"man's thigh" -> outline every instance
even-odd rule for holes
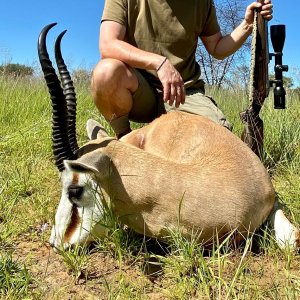
[[[150,122],[160,115],[165,112],[162,100],[157,92],[144,77],[138,70],[134,69],[134,72],[138,79],[139,83],[138,88],[133,95],[133,106],[131,111],[129,114],[129,120],[142,123],[146,123]]]
[[[198,90],[187,91],[186,96],[185,103],[179,106],[177,110],[199,115],[205,116],[217,123],[231,130],[232,126],[227,120],[225,116],[221,110],[217,106],[215,102],[211,97],[204,95],[202,90]],[[167,112],[176,109],[174,106],[169,106],[166,102],[165,107]]]

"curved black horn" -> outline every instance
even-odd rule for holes
[[[69,72],[62,56],[61,51],[61,41],[66,31],[65,29],[58,37],[55,43],[55,56],[57,65],[59,72],[65,98],[67,102],[68,120],[68,137],[71,149],[75,153],[78,149],[78,145],[76,135],[76,101],[77,103],[75,89]]]
[[[67,107],[65,97],[58,78],[53,67],[47,51],[46,43],[46,39],[48,31],[58,23],[53,23],[44,27],[41,32],[38,39],[38,53],[40,62],[44,75],[49,91],[51,97],[52,105],[52,115],[53,113],[52,129],[53,151],[56,165],[60,171],[64,170],[63,160],[67,159],[75,159],[76,157],[70,147],[67,134],[67,121],[68,117],[67,112]]]

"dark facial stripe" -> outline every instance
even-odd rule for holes
[[[80,225],[80,218],[79,216],[77,207],[74,205],[73,204],[72,211],[71,220],[69,225],[66,230],[64,238],[64,240],[67,244],[69,242],[72,236],[76,230]]]

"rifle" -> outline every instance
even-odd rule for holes
[[[267,22],[256,10],[255,13],[253,27],[251,51],[251,63],[249,89],[249,94],[250,106],[244,111],[240,113],[240,117],[244,125],[244,130],[241,138],[261,159],[263,152],[263,143],[264,137],[263,122],[259,115],[260,112],[265,100],[268,96],[269,92],[269,87],[275,85],[274,90],[274,109],[285,109],[285,90],[283,86],[283,78],[282,73],[288,71],[288,65],[282,65],[283,48],[285,40],[285,25],[273,25],[270,27],[271,31],[271,41],[274,49],[274,53],[269,53],[268,44],[268,27]],[[275,73],[275,80],[269,80],[268,69],[269,61],[273,58],[271,57],[275,57],[275,65],[274,69]],[[264,0],[258,0],[261,2]]]

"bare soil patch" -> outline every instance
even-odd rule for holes
[[[89,255],[87,266],[77,278],[66,266],[61,255],[55,253],[48,244],[35,240],[25,240],[18,243],[13,256],[19,261],[24,263],[33,277],[33,281],[30,288],[35,296],[34,297],[45,299],[108,299],[120,289],[120,281],[125,288],[127,283],[136,287],[137,291],[145,290],[145,299],[165,299],[164,295],[155,288],[155,284],[152,277],[144,274],[137,265],[130,264],[121,266],[110,254],[100,253],[95,252]]]

